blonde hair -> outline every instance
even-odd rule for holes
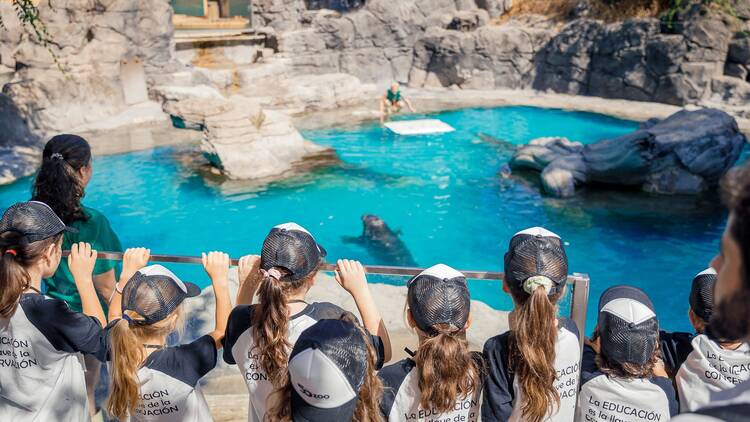
[[[111,362],[110,391],[106,406],[108,412],[117,419],[124,420],[133,414],[140,401],[140,382],[137,374],[147,356],[145,348],[143,344],[146,339],[157,337],[165,337],[174,332],[180,332],[184,326],[184,318],[183,305],[180,305],[165,319],[156,323],[148,325],[131,324],[124,319],[118,320],[110,332],[111,352],[112,350]],[[134,320],[143,318],[135,312],[127,310],[123,314]]]

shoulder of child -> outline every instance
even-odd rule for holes
[[[559,317],[558,320],[558,327],[567,331],[573,334],[578,338],[580,335],[576,322],[569,318],[565,317]]]
[[[340,319],[345,316],[349,317],[353,317],[358,321],[360,320],[350,312],[347,311],[335,304],[327,302],[315,302],[310,304],[306,312],[308,315],[316,320],[327,319]]]
[[[215,342],[211,336],[206,335],[197,339],[192,342],[162,349],[153,353],[149,357],[146,362],[146,367],[166,374],[192,387],[196,386],[199,380],[215,367],[217,359],[217,351],[215,346]]]

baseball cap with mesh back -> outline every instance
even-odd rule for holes
[[[511,288],[522,291],[524,282],[531,277],[542,276],[549,278],[554,284],[549,294],[555,294],[565,287],[568,271],[568,261],[562,241],[558,235],[546,229],[539,227],[534,227],[516,233],[510,241],[508,249],[504,257],[505,281]]]
[[[133,319],[133,323],[143,325],[150,325],[165,319],[187,298],[198,296],[202,291],[195,284],[184,282],[166,268],[160,265],[151,265],[141,269],[131,278],[123,289],[122,298],[122,311],[130,310],[140,315],[143,319]]]
[[[16,232],[28,243],[32,243],[37,241],[46,239],[59,234],[65,231],[76,233],[76,229],[66,226],[64,223],[48,205],[42,202],[36,201],[29,201],[16,203],[6,210],[0,222],[0,234],[8,232]]]
[[[691,290],[689,298],[689,304],[694,313],[706,322],[710,320],[713,309],[713,291],[717,278],[717,272],[712,268],[708,268],[695,276],[692,282]]]
[[[310,422],[327,421],[347,421],[352,419],[358,399],[358,395],[367,371],[368,347],[362,335],[353,322],[343,320],[323,319],[304,331],[296,342],[290,355],[288,368],[291,382],[293,388],[291,402],[293,420]]]
[[[601,353],[611,361],[622,363],[645,364],[650,360],[657,345],[659,328],[653,304],[644,291],[632,286],[621,285],[608,288],[602,295],[599,302],[598,326],[601,342]]]
[[[471,303],[465,275],[444,264],[438,264],[425,270],[408,281],[407,303],[417,327],[427,334],[435,334],[434,326],[438,324],[448,324],[457,330],[463,329],[469,317]]]
[[[264,241],[261,254],[261,269],[268,270],[275,267],[285,269],[288,273],[281,279],[285,281],[295,281],[303,279],[316,269],[326,256],[326,250],[318,244],[310,232],[295,223],[286,223],[273,227]]]

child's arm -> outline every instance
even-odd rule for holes
[[[403,97],[404,102],[405,102],[412,113],[416,113],[416,109],[413,106],[409,99],[405,97]]]
[[[71,245],[71,252],[68,258],[68,265],[75,282],[78,291],[81,298],[82,310],[84,314],[96,318],[103,328],[107,323],[105,316],[94,286],[92,273],[97,260],[97,251],[92,249],[90,244],[82,242]]]
[[[357,261],[347,260],[339,260],[337,263],[337,268],[335,272],[335,280],[353,297],[363,321],[364,328],[371,334],[379,336],[383,344],[384,350],[384,362],[388,362],[391,358],[391,345],[387,329],[378,310],[370,291],[367,282],[364,269],[361,263]]]
[[[115,290],[109,305],[109,312],[108,317],[109,321],[120,318],[122,313],[122,290],[133,276],[139,270],[147,265],[150,257],[150,249],[142,248],[128,248],[123,255],[123,264],[119,282],[115,286]]]
[[[238,265],[238,278],[239,286],[236,301],[236,305],[251,305],[259,285],[262,280],[260,273],[260,256],[254,255],[248,255],[240,258]]]
[[[222,348],[222,340],[225,334],[228,318],[231,311],[231,303],[229,295],[228,280],[230,261],[229,255],[221,252],[211,252],[207,254],[203,253],[202,258],[204,268],[211,279],[215,297],[215,330],[208,334],[214,339],[215,346],[217,350]]]

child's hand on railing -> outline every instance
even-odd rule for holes
[[[129,248],[124,252],[123,257],[122,271],[120,279],[121,283],[120,288],[124,287],[124,283],[128,282],[136,272],[143,268],[147,265],[150,258],[150,249],[140,247],[136,248]]]
[[[81,242],[72,245],[70,254],[68,257],[68,266],[76,284],[81,283],[93,283],[93,270],[95,266],[97,257],[97,251],[92,249],[91,245],[88,243]]]
[[[345,290],[355,297],[364,290],[368,289],[366,276],[364,268],[359,261],[351,260],[338,260],[335,272],[335,279]]]
[[[230,264],[230,259],[228,254],[221,252],[213,251],[215,252],[202,253],[202,261],[205,270],[211,279],[215,288],[218,285],[225,288],[228,284],[228,276]]]

